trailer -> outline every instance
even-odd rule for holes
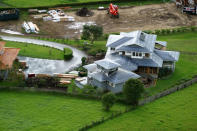
[[[10,10],[4,10],[0,11],[0,21],[14,20],[17,20],[18,19],[20,14],[18,9],[12,9]]]

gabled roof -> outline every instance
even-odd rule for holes
[[[132,58],[122,56],[117,54],[118,53],[115,53],[111,54],[106,54],[105,59],[109,59],[114,61],[119,64],[120,64],[120,68],[122,68],[129,71],[133,71],[137,70],[138,66],[130,60]]]
[[[167,42],[165,41],[156,41],[155,43],[160,45],[164,47],[166,47],[167,46]]]
[[[153,53],[152,54],[152,58],[147,58],[141,59],[135,58],[131,58],[127,56],[123,56],[118,54],[119,53],[114,53],[106,55],[106,57],[104,58],[110,59],[121,65],[121,69],[122,68],[126,70],[133,71],[137,69],[139,67],[137,66],[152,67],[162,67],[163,61],[162,59]]]
[[[2,51],[6,43],[7,42],[1,41],[0,42],[0,51]]]
[[[0,55],[0,62],[3,64],[0,65],[0,69],[4,69],[11,68],[14,60],[15,60],[20,50],[19,48],[4,48],[4,51],[2,55]]]
[[[83,66],[83,67],[89,71],[89,72],[93,72],[97,70],[97,66],[94,62],[93,64],[91,64]]]
[[[160,65],[151,59],[142,59],[132,58],[131,61],[139,66],[148,67],[162,67],[162,62]]]
[[[137,45],[141,47],[141,48],[145,48],[151,52],[153,52],[155,45],[156,37],[157,37],[156,35],[148,34],[147,34],[141,31],[132,31],[134,32],[124,33],[120,33],[120,35],[114,35],[110,36],[107,43],[107,47],[111,47],[114,48],[118,47],[118,48],[122,46]]]
[[[103,67],[103,68],[108,70],[120,67],[121,66],[117,63],[113,62],[109,60],[103,59],[104,60],[95,61],[95,65],[96,64],[102,67]]]
[[[150,53],[150,51],[146,48],[144,48],[134,44],[134,45],[122,46],[116,50],[119,51],[126,51],[135,52],[139,52]]]
[[[140,76],[132,72],[124,71],[126,70],[119,69],[118,71],[113,73],[108,77],[108,81],[109,81],[115,84],[123,83],[132,78],[135,79],[141,78],[140,77]]]
[[[95,72],[91,74],[90,75],[90,76],[100,82],[103,82],[107,80],[109,78],[102,72]]]
[[[132,43],[131,44],[135,44],[139,45],[139,46],[147,48],[149,51],[153,52],[155,44],[156,39],[157,37],[156,35],[148,34],[138,30],[139,31],[135,31],[127,33],[121,33],[121,35],[127,36],[134,37],[134,39]],[[127,45],[131,45],[130,44],[129,42]]]
[[[127,42],[132,39],[134,38],[131,37],[123,37],[117,40],[118,41],[113,42],[108,45],[107,46],[107,47],[116,48],[116,47],[121,45]]]
[[[108,81],[113,83],[116,84],[123,83],[132,78],[135,79],[140,78],[140,76],[132,72],[129,72],[122,69],[119,69],[119,70],[113,73],[108,76],[107,76],[102,72],[97,72],[90,74],[90,76],[100,82]]]
[[[156,48],[154,52],[159,56],[159,57],[163,59],[163,61],[178,61],[180,54],[179,52],[174,51],[170,51],[156,50]]]

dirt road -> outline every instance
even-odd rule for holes
[[[71,37],[78,37],[80,36],[80,32],[82,28],[82,25],[87,23],[88,22],[103,26],[104,30],[105,33],[120,32],[127,32],[135,30],[152,30],[166,28],[173,28],[181,26],[184,26],[197,25],[197,16],[193,16],[181,13],[180,9],[177,9],[174,3],[167,3],[165,4],[160,4],[140,6],[125,9],[121,9],[119,10],[120,14],[120,18],[118,19],[113,19],[108,16],[110,15],[107,15],[106,10],[101,11],[95,10],[93,10],[94,14],[92,17],[82,17],[76,16],[75,12],[66,12],[67,15],[74,16],[76,20],[75,22],[62,22],[56,23],[48,21],[49,22],[44,22],[41,20],[35,20],[31,17],[30,20],[35,22],[39,27],[41,30],[41,35],[43,35],[51,37],[64,37],[62,38]],[[9,24],[2,22],[0,22],[1,28],[12,29],[15,31],[21,31],[20,24],[18,24],[22,22],[12,22]]]

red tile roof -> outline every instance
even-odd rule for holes
[[[0,49],[5,51],[2,52],[4,53],[0,55],[0,69],[12,68],[13,63],[17,56],[20,50],[19,48],[8,48],[4,47],[5,43],[6,42],[0,42]]]

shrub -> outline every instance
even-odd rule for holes
[[[161,32],[162,34],[166,34],[166,29],[162,29]]]
[[[161,31],[159,30],[155,30],[155,34],[159,35]]]
[[[148,34],[152,34],[153,32],[150,30],[145,30],[144,32]]]
[[[191,26],[193,27],[190,27],[191,32],[192,31],[196,31],[196,27],[195,26]]]
[[[84,94],[95,95],[96,93],[96,88],[90,85],[85,85],[83,89],[82,90],[83,95]]]
[[[103,106],[106,111],[109,111],[110,109],[114,104],[116,100],[116,97],[113,93],[109,92],[105,94],[102,96],[102,102]]]
[[[109,34],[104,34],[103,36],[104,40],[107,40],[109,36]]]
[[[177,30],[176,29],[172,29],[171,31],[172,33],[176,33]]]
[[[170,34],[171,32],[171,30],[170,29],[166,29],[166,34]]]
[[[86,65],[86,57],[83,57],[81,58],[82,66]]]
[[[177,28],[177,30],[176,28],[177,32],[182,32],[181,28]]]
[[[48,77],[39,77],[27,78],[25,82],[28,87],[34,86],[37,87],[41,88],[44,87],[57,87],[57,85],[58,85],[60,80],[58,79],[60,78],[54,77],[50,77],[46,76]]]
[[[144,86],[141,81],[140,81],[137,79],[130,79],[124,84],[123,89],[123,93],[126,99],[126,102],[129,104],[131,104],[135,106],[138,105],[138,101],[141,97],[143,92],[144,92]]]
[[[69,48],[64,48],[64,59],[66,60],[70,60],[73,56],[73,51]]]

